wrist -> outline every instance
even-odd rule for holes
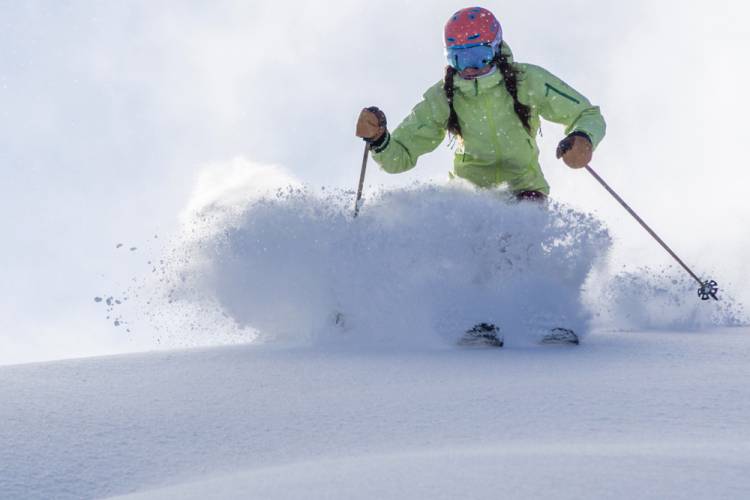
[[[375,153],[379,153],[385,150],[388,146],[390,142],[390,132],[386,129],[382,135],[376,139],[367,141],[370,145],[370,149]]]

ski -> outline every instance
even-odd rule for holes
[[[541,339],[540,343],[546,345],[580,345],[580,340],[576,333],[572,330],[565,328],[554,328]]]
[[[505,343],[498,327],[492,324],[485,323],[481,323],[468,330],[458,342],[458,345],[466,347],[488,347],[501,348]]]

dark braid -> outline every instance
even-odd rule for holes
[[[498,52],[494,61],[504,78],[506,88],[514,100],[514,109],[517,115],[527,132],[531,133],[531,127],[530,123],[531,115],[531,111],[530,107],[520,102],[518,98],[518,71],[509,63],[507,56]]]
[[[450,111],[447,126],[448,132],[454,137],[461,137],[461,131],[460,126],[453,102],[454,94],[454,78],[457,72],[452,66],[446,66],[446,71],[444,81],[444,90],[449,106]]]
[[[498,53],[493,61],[503,76],[506,89],[514,100],[514,109],[519,119],[527,132],[531,133],[531,111],[530,107],[520,102],[518,98],[518,71],[514,68],[505,55]],[[447,125],[447,129],[450,134],[455,137],[461,137],[461,130],[457,115],[455,110],[453,101],[454,97],[454,78],[458,71],[451,66],[447,66],[444,81],[444,90],[449,106],[450,111]]]

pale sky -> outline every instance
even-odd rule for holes
[[[126,282],[145,267],[141,252],[158,247],[154,235],[166,238],[177,230],[180,212],[191,202],[197,177],[210,165],[228,163],[239,156],[255,163],[280,165],[292,176],[314,186],[356,187],[362,144],[352,134],[359,109],[373,103],[384,110],[396,125],[443,72],[442,26],[450,14],[466,5],[455,1],[287,2],[220,1],[216,2],[64,2],[60,1],[3,2],[0,24],[0,200],[3,270],[0,281],[0,364],[154,348],[150,338],[129,338],[106,322],[92,298]],[[576,0],[533,2],[494,2],[481,4],[497,13],[517,60],[542,65],[599,104],[610,128],[592,164],[689,263],[732,283],[734,295],[749,302],[750,207],[746,195],[749,102],[745,87],[750,78],[750,14],[744,1],[679,2]],[[553,158],[555,145],[562,137],[561,127],[546,123],[542,141],[542,164],[556,198],[600,215],[613,228],[618,263],[668,265],[669,259],[584,172],[571,172]],[[368,185],[404,186],[416,180],[445,180],[452,152],[443,145],[412,172],[394,177],[370,168]]]

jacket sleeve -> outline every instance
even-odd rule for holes
[[[598,145],[604,137],[606,132],[606,124],[598,106],[593,106],[587,98],[558,78],[543,68],[532,65],[525,65],[526,79],[529,86],[529,94],[532,106],[536,107],[540,115],[549,121],[561,124],[566,127],[565,133],[569,134],[578,131],[583,132],[591,138],[594,148]]]
[[[423,99],[391,134],[390,140],[382,151],[373,154],[373,159],[388,173],[399,173],[407,171],[415,167],[418,157],[434,150],[441,144],[446,134],[446,129],[449,112],[448,104],[442,89],[442,81],[431,88],[424,94]]]

